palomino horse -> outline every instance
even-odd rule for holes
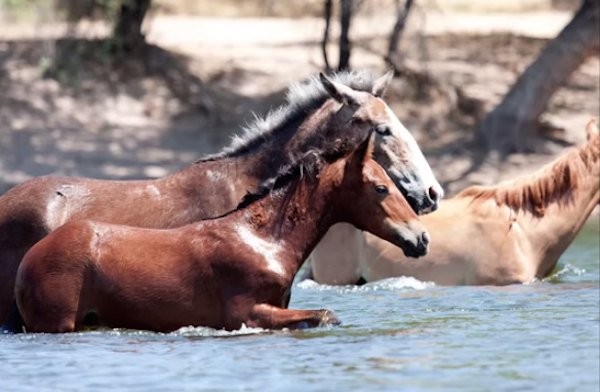
[[[243,137],[235,140],[230,148],[219,154],[205,158],[187,168],[161,179],[138,181],[109,181],[80,178],[44,177],[33,179],[10,190],[0,198],[0,324],[4,322],[14,297],[14,278],[22,257],[31,246],[53,230],[72,219],[91,219],[106,222],[153,228],[172,228],[211,217],[219,216],[235,208],[247,192],[253,192],[262,181],[273,176],[283,166],[314,149],[326,149],[339,144],[354,144],[373,128],[377,133],[374,149],[374,159],[382,165],[416,211],[422,213],[436,208],[442,191],[414,139],[402,125],[381,97],[390,80],[390,74],[376,80],[363,73],[341,73],[332,81],[325,77],[313,78],[308,84],[291,86],[287,99],[287,104],[251,125]],[[353,115],[359,111],[364,114],[359,118]]]
[[[396,276],[410,276],[444,285],[500,285],[528,282],[546,277],[553,271],[561,255],[573,240],[600,200],[600,139],[594,123],[590,122],[587,128],[587,143],[579,148],[571,150],[536,172],[496,186],[486,187],[477,186],[468,188],[453,198],[443,201],[436,212],[423,217],[422,221],[430,233],[432,242],[428,255],[416,262],[405,258],[399,249],[366,233],[362,234],[346,225],[340,229],[357,241],[352,246],[348,244],[338,244],[345,251],[341,258],[338,253],[322,254],[312,260],[312,276],[317,282],[331,284],[353,284],[360,280],[370,281]]]
[[[89,221],[72,221],[52,232],[28,251],[19,268],[16,281],[16,300],[27,330],[35,332],[68,332],[78,330],[90,319],[101,326],[170,331],[189,325],[238,330],[243,325],[273,329],[313,326],[338,322],[332,312],[324,310],[287,310],[293,278],[312,249],[332,224],[341,221],[348,222],[402,247],[411,257],[426,254],[428,236],[415,213],[383,169],[370,158],[369,137],[353,152],[326,156],[317,151],[263,185],[258,193],[245,198],[238,209],[219,218],[202,221],[174,229],[148,229]]]

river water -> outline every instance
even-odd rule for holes
[[[168,335],[136,331],[96,331],[64,335],[28,334],[0,336],[0,391],[86,391],[94,389],[117,391],[238,391],[344,391],[351,390],[428,391],[437,390],[486,391],[491,390],[598,391],[600,364],[599,224],[595,218],[581,233],[563,256],[553,277],[543,282],[503,287],[439,287],[409,278],[395,278],[358,287],[329,287],[306,281],[295,284],[290,308],[327,308],[333,310],[343,322],[342,326],[292,332],[244,329],[230,333],[201,328],[184,328]]]

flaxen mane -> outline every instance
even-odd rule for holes
[[[323,86],[318,76],[312,76],[307,82],[292,84],[287,92],[285,104],[267,114],[264,118],[256,115],[252,123],[245,127],[241,135],[234,136],[230,145],[218,153],[201,158],[198,162],[203,162],[238,156],[250,150],[258,145],[291,122],[304,118],[321,105],[330,97]],[[355,90],[362,91],[371,91],[375,81],[374,76],[364,71],[353,71],[351,72],[341,72],[331,76],[332,80],[348,86]]]
[[[597,134],[595,139],[578,149],[569,152],[542,168],[534,174],[527,176],[495,186],[472,186],[459,193],[456,197],[471,197],[475,203],[493,199],[498,206],[505,205],[516,211],[523,210],[528,211],[539,217],[543,216],[548,205],[554,202],[568,202],[570,193],[578,186],[579,173],[587,169],[591,166],[599,164],[600,147]]]

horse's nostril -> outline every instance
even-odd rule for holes
[[[429,244],[430,240],[430,238],[428,232],[423,232],[421,236],[421,240],[424,245],[427,246]]]
[[[438,201],[440,197],[440,194],[433,186],[428,189],[428,194],[430,198],[433,202],[437,202]]]

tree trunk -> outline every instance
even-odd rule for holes
[[[505,154],[527,150],[538,125],[538,119],[546,107],[549,100],[553,94],[581,64],[588,56],[598,52],[600,48],[600,2],[596,0],[584,0],[581,6],[567,26],[558,35],[546,45],[536,60],[521,75],[501,102],[478,126],[476,135],[480,143],[489,151],[493,150]]]
[[[405,27],[407,18],[409,14],[413,4],[413,0],[405,0],[404,7],[401,9],[398,3],[397,6],[397,18],[391,34],[389,39],[388,46],[387,61],[392,64],[396,63],[395,62],[395,58],[397,54],[397,50],[399,42]]]
[[[353,9],[353,0],[341,0],[341,28],[339,44],[339,56],[338,71],[349,70],[349,63],[351,51],[351,46],[349,38],[349,32]]]
[[[142,30],[142,23],[146,13],[150,6],[150,0],[123,0],[121,4],[113,32],[114,45],[121,50],[129,51],[142,46],[146,42]]]
[[[329,40],[330,23],[331,19],[332,11],[332,0],[325,0],[324,5],[324,13],[325,25],[321,47],[323,57],[325,65],[325,69],[328,73],[331,69],[328,59],[327,51],[327,47]]]

